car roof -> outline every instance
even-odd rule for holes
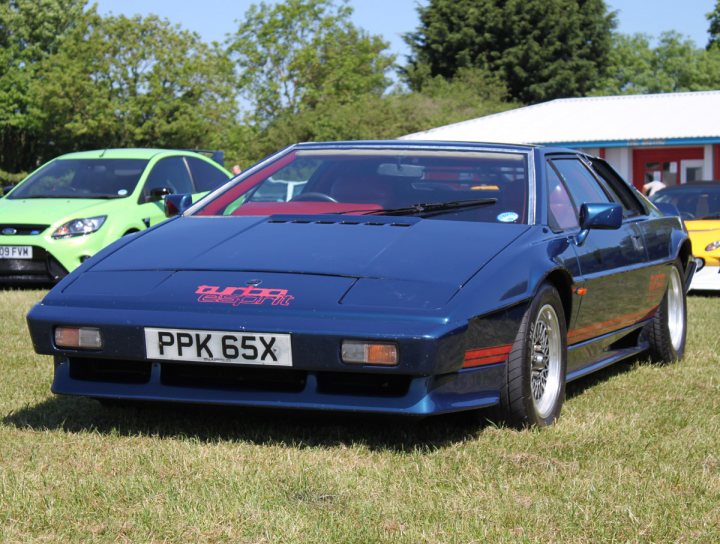
[[[295,144],[293,147],[299,149],[358,148],[397,148],[401,149],[418,148],[441,148],[463,150],[483,149],[504,150],[527,152],[537,147],[533,145],[472,142],[438,141],[406,140],[362,140],[352,141],[345,141],[307,142]]]
[[[720,182],[716,181],[701,181],[699,182],[693,182],[677,185],[669,186],[657,192],[654,196],[662,193],[690,191],[694,189],[703,189],[720,190]]]
[[[73,159],[144,159],[148,160],[158,155],[166,154],[169,155],[174,155],[178,154],[194,156],[203,156],[199,154],[188,150],[163,149],[157,148],[112,148],[108,149],[103,149],[75,152],[62,155],[56,158],[60,160]]]

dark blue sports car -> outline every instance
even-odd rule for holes
[[[280,151],[194,205],[186,195],[169,195],[165,208],[175,218],[113,244],[65,278],[27,316],[36,351],[55,356],[53,392],[109,400],[142,400],[427,415],[497,406],[511,424],[544,426],[556,421],[563,403],[566,382],[646,350],[652,359],[665,363],[683,357],[686,335],[685,291],[695,269],[688,237],[678,217],[665,216],[628,185],[603,160],[570,150],[525,146],[391,141],[299,144]]]

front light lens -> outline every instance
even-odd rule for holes
[[[65,238],[89,234],[98,230],[104,223],[107,217],[108,216],[97,216],[97,217],[74,219],[57,228],[52,235],[53,238]]]
[[[346,340],[342,342],[342,362],[349,363],[388,366],[394,366],[398,364],[398,353],[396,344],[381,342],[374,342],[352,341]]]
[[[705,251],[709,252],[718,249],[720,249],[720,240],[718,240],[711,243],[706,246]]]
[[[55,342],[56,346],[61,348],[84,349],[93,349],[97,350],[102,348],[102,338],[99,329],[92,327],[76,327],[60,326],[55,329]]]

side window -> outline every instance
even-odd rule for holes
[[[146,181],[143,191],[143,197],[148,198],[152,189],[161,188],[169,188],[174,194],[193,193],[192,182],[190,176],[183,160],[181,157],[168,157],[157,162],[151,171]]]
[[[609,203],[611,200],[601,186],[599,182],[584,165],[579,159],[553,159],[551,162],[555,167],[567,186],[567,187],[578,211],[583,203]]]
[[[555,231],[559,230],[570,229],[579,227],[577,212],[568,193],[566,188],[555,170],[551,164],[546,164],[546,174],[548,190],[548,199],[549,221],[550,227]]]
[[[224,171],[203,160],[196,157],[185,157],[190,169],[195,186],[197,192],[201,192],[212,191],[225,183],[231,178]]]
[[[645,215],[646,211],[628,186],[622,179],[605,161],[593,159],[592,163],[595,173],[605,182],[608,189],[613,193],[616,198],[617,202],[623,206],[623,213],[625,217],[630,217],[638,215]]]

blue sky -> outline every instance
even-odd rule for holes
[[[96,0],[99,12],[103,14],[145,15],[154,13],[182,26],[186,29],[198,32],[206,41],[221,41],[238,26],[236,21],[240,19],[250,5],[259,2],[252,0],[195,0],[191,2],[180,0]],[[707,41],[708,23],[704,15],[713,9],[716,0],[605,0],[611,9],[618,11],[619,31],[626,33],[642,32],[655,36],[666,30],[675,30],[692,38],[698,46],[704,47]],[[350,4],[354,10],[354,22],[371,33],[381,35],[390,43],[392,52],[398,55],[398,60],[402,62],[408,51],[401,38],[402,34],[414,30],[418,24],[416,5],[427,5],[427,0],[351,0]]]

